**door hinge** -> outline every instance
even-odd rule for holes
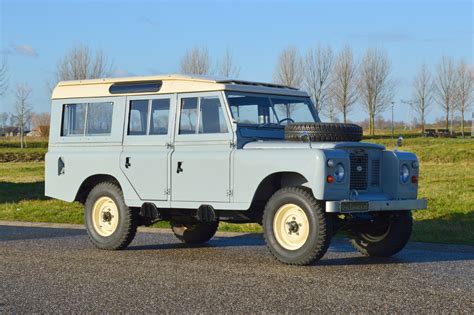
[[[236,143],[233,141],[231,141],[230,144],[230,148],[232,149],[236,147]]]
[[[170,189],[165,189],[164,191],[164,195],[170,195]]]
[[[174,144],[170,143],[166,143],[166,148],[169,149],[173,149],[174,148]]]
[[[227,197],[232,197],[233,195],[233,190],[227,190]]]

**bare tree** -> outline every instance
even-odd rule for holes
[[[188,51],[187,51],[181,60],[181,72],[184,74],[188,74],[205,75],[210,73],[210,62],[209,53],[207,47],[195,47]]]
[[[113,69],[112,63],[109,62],[107,57],[102,50],[96,50],[94,54],[88,46],[81,45],[72,48],[58,63],[56,73],[56,81],[79,80],[101,78],[110,76]]]
[[[330,103],[334,105],[336,110],[342,114],[344,123],[347,123],[347,117],[354,104],[357,100],[356,78],[357,72],[357,66],[354,61],[353,52],[349,46],[345,46],[338,55],[335,62],[331,83],[329,89],[329,94],[331,99]]]
[[[425,121],[426,115],[431,104],[433,88],[433,84],[431,74],[426,64],[422,64],[413,82],[413,87],[414,91],[412,100],[404,103],[409,104],[412,109],[419,115],[419,119],[421,126],[422,132],[426,131],[425,130]]]
[[[2,96],[6,93],[8,86],[8,69],[7,64],[5,60],[4,59],[0,65],[0,96]]]
[[[369,116],[369,131],[370,135],[374,135],[375,131],[375,117],[382,113],[389,107],[393,97],[393,90],[395,85],[391,77],[391,66],[387,54],[377,49],[368,49],[365,54],[361,62],[357,86],[362,101]]]
[[[339,107],[337,103],[335,102],[333,98],[331,98],[325,103],[327,104],[323,107],[323,111],[322,113],[328,118],[330,122],[338,122],[339,120],[337,116],[337,115],[339,111]]]
[[[442,59],[437,66],[437,70],[436,75],[434,81],[434,96],[436,101],[441,107],[445,114],[445,124],[447,130],[449,127],[449,118],[450,114],[454,109],[456,101],[456,72],[454,64],[451,58],[444,55]]]
[[[1,129],[0,135],[4,134],[5,130],[5,127],[7,127],[7,123],[9,118],[9,114],[7,112],[3,112],[1,113],[0,114],[0,131]]]
[[[293,46],[289,46],[282,51],[279,56],[278,61],[273,77],[274,82],[291,87],[300,88],[302,81],[302,70],[301,59],[297,49]]]
[[[239,76],[240,72],[240,67],[235,65],[234,59],[232,53],[229,49],[227,49],[224,55],[222,60],[218,63],[217,67],[218,71],[217,72],[219,76],[222,76],[228,78],[236,78]]]
[[[16,88],[15,95],[15,112],[13,116],[15,120],[16,124],[20,130],[20,140],[21,148],[24,148],[25,144],[24,137],[25,127],[29,124],[32,115],[32,111],[31,107],[29,103],[32,91],[30,87],[26,84],[18,84]]]
[[[464,131],[464,119],[465,111],[471,106],[473,89],[474,89],[474,72],[462,59],[457,70],[457,108],[461,115],[461,129],[462,137],[465,138]]]
[[[329,46],[325,47],[318,46],[318,47],[310,49],[307,52],[304,59],[304,86],[311,97],[317,111],[321,112],[327,100],[328,92],[328,88],[330,80],[330,76],[334,61],[332,50]]]
[[[40,135],[44,137],[48,137],[49,136],[50,124],[50,113],[41,113],[37,114],[33,114],[32,117],[32,125],[33,129],[37,131]],[[99,117],[99,115],[96,116]]]

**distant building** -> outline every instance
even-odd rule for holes
[[[5,128],[0,128],[0,136],[5,137],[9,137],[20,136],[20,128],[18,127],[3,127]],[[26,130],[24,132],[25,135],[29,135],[27,134],[31,132],[27,130]]]

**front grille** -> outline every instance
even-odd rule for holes
[[[371,161],[371,181],[370,179],[371,186],[378,187],[380,184],[380,160],[376,159],[375,159]]]
[[[368,153],[360,153],[356,154],[351,152],[350,157],[350,189],[363,190],[367,190],[368,182]]]

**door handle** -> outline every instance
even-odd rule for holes
[[[131,165],[130,161],[131,159],[130,157],[126,157],[125,162],[125,168],[126,168],[128,169]]]
[[[177,172],[178,174],[182,172],[183,172],[182,166],[183,162],[181,162],[181,161],[177,163]]]

